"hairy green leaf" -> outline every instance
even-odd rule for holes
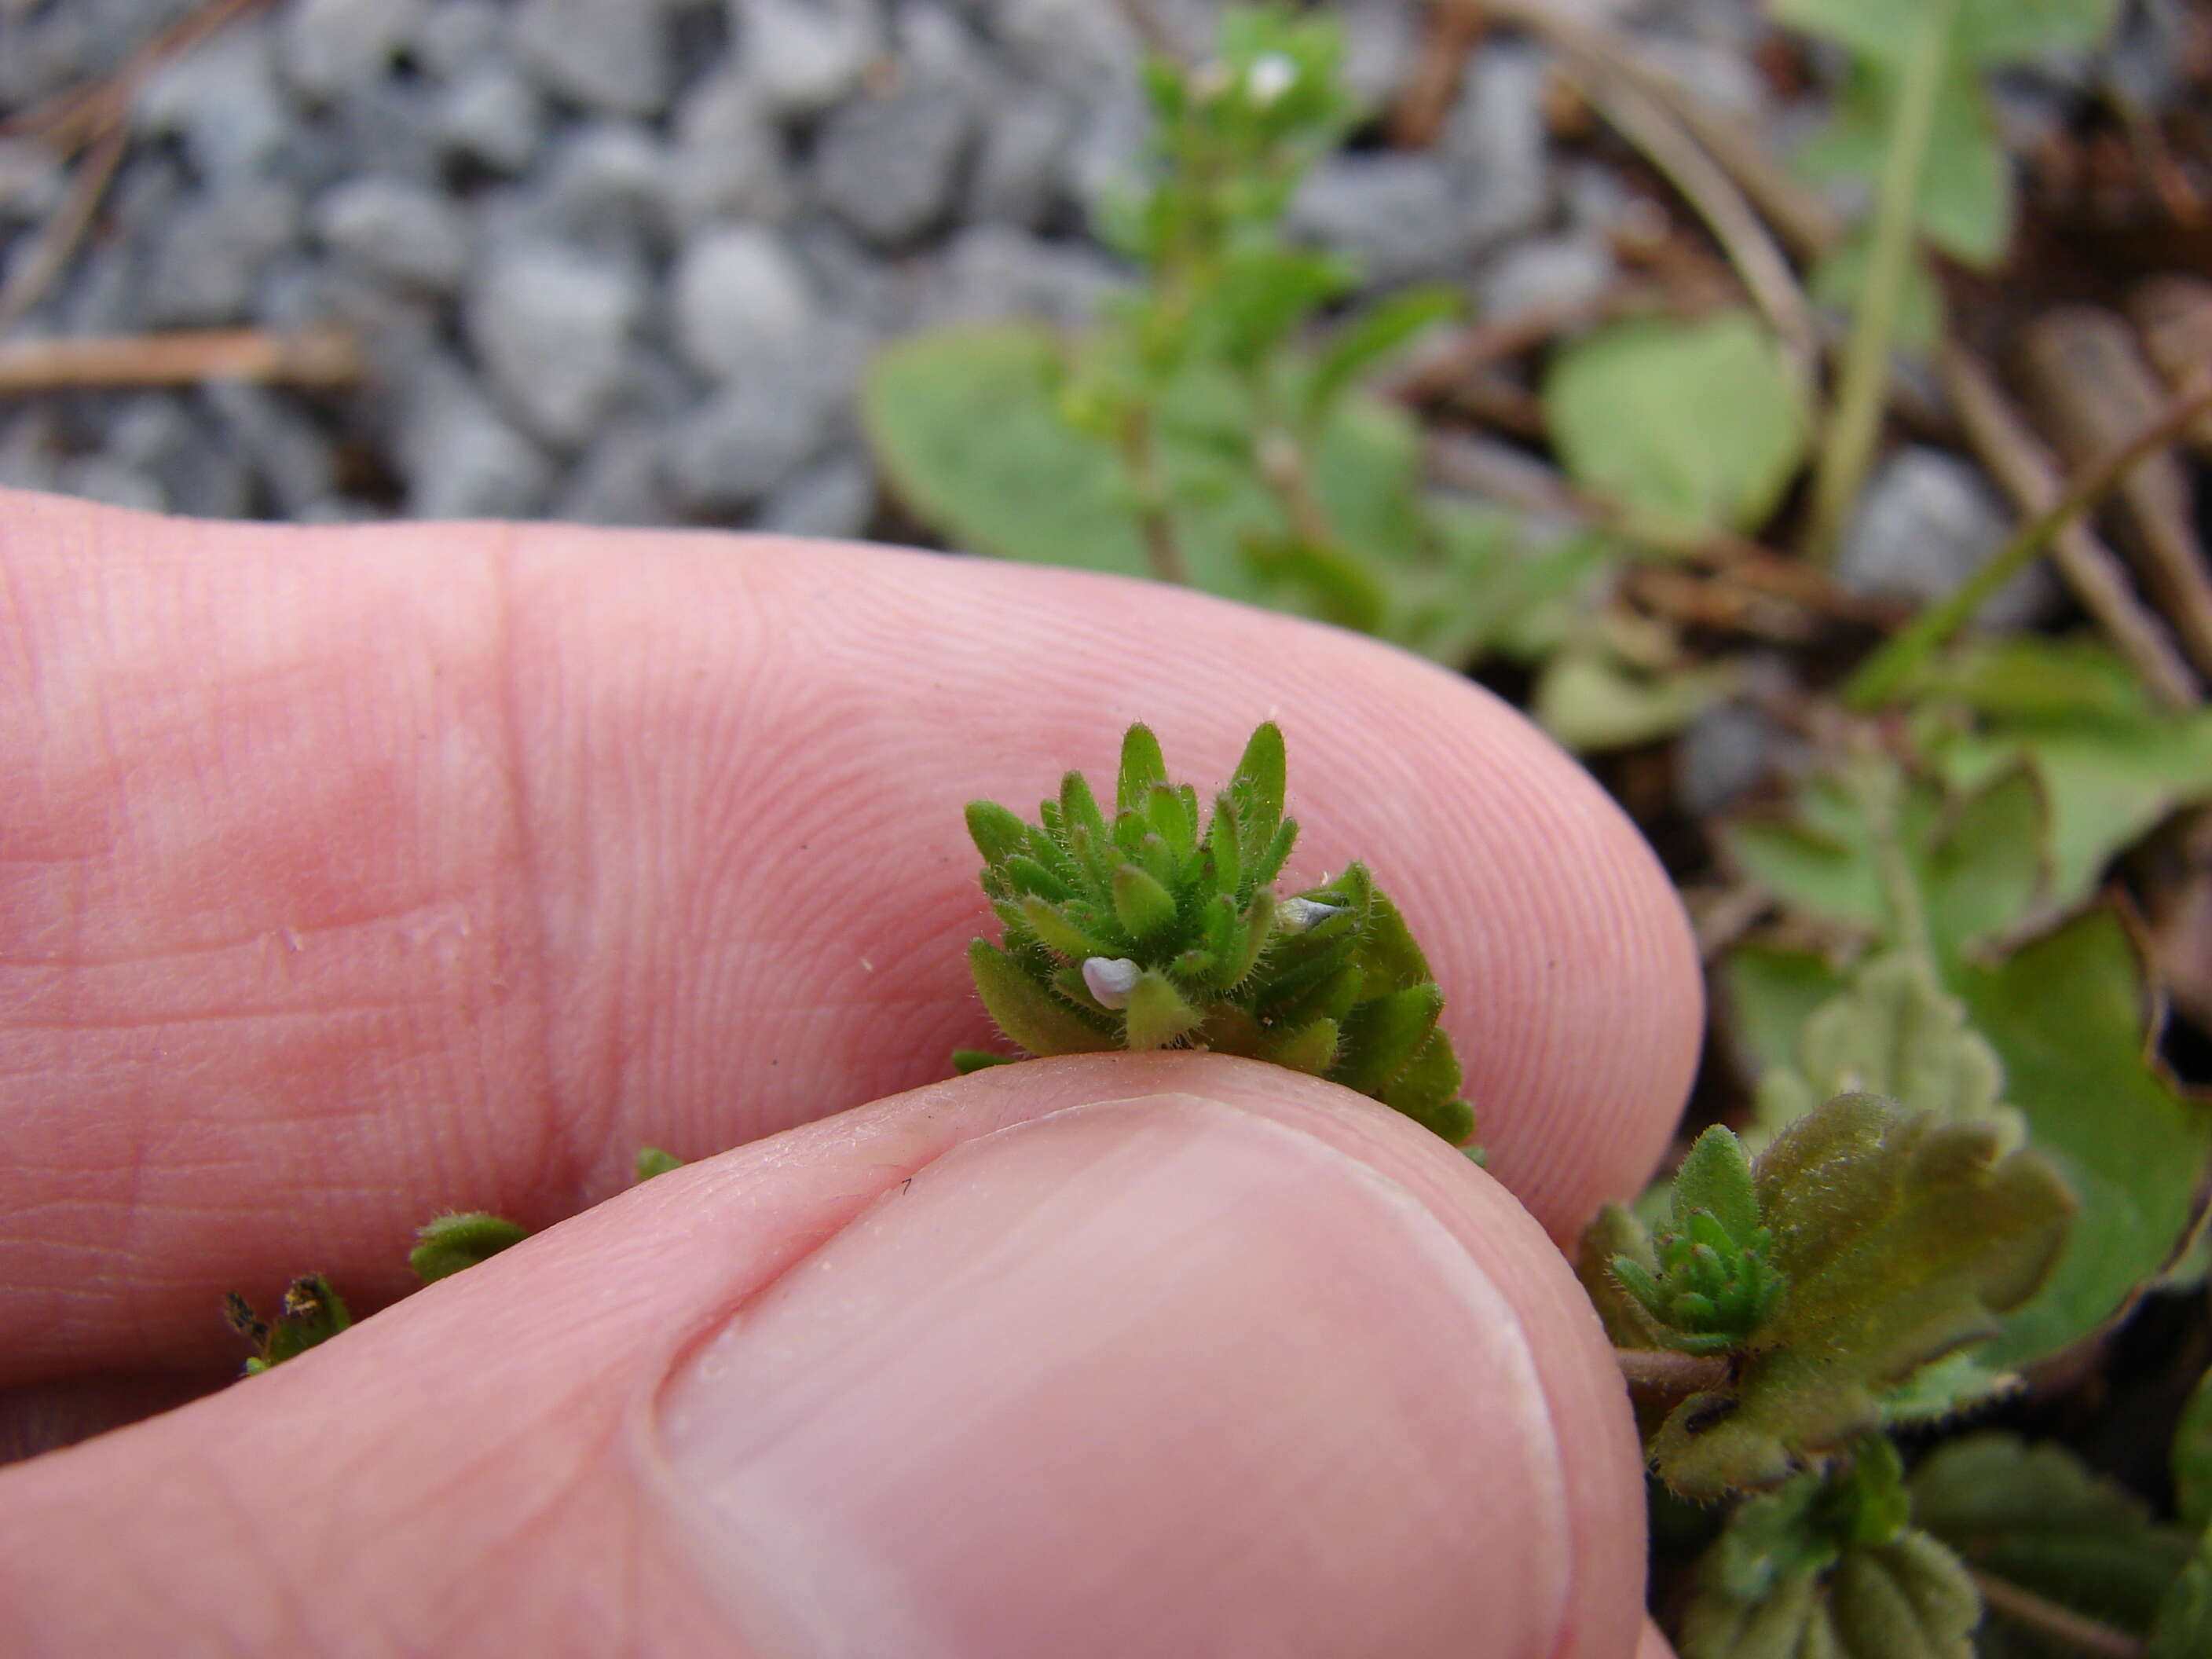
[[[1834,1447],[1880,1425],[1882,1394],[1926,1364],[2000,1329],[1996,1317],[2032,1297],[2055,1259],[2074,1206],[2062,1182],[2032,1152],[2004,1154],[1986,1124],[1946,1124],[1866,1095],[1832,1100],[1790,1127],[1753,1165],[1763,1218],[1773,1234],[1772,1264],[1787,1286],[1777,1310],[1747,1342],[1733,1388],[1692,1397],[1671,1415],[1652,1448],[1656,1468],[1678,1492],[1700,1499],[1778,1483],[1803,1456]]]
[[[1806,1019],[1798,1040],[1795,1068],[1774,1067],[1760,1077],[1757,1092],[1761,1141],[1778,1133],[1821,1100],[1839,1093],[1870,1091],[1949,1121],[1985,1121],[1996,1126],[2007,1146],[2021,1145],[2026,1130],[2018,1113],[1999,1103],[2003,1070],[1992,1046],[1966,1024],[1963,1004],[1937,988],[1925,967],[1904,952],[1869,957],[1854,973],[1848,988]]]
[[[1973,1652],[1968,1638],[1980,1612],[1979,1599],[1959,1560],[1938,1541],[1906,1526],[1910,1508],[1895,1451],[1877,1436],[1859,1443],[1852,1458],[1825,1471],[1807,1471],[1773,1492],[1746,1501],[1701,1560],[1682,1633],[1682,1659],[1965,1659]]]
[[[2154,1523],[2145,1506],[2123,1488],[2094,1474],[2059,1445],[2029,1445],[2008,1432],[1984,1431],[1945,1443],[1923,1459],[1911,1480],[1916,1521],[1978,1569],[2119,1630],[2140,1635],[2149,1627],[2161,1598],[2194,1550],[2190,1534]]]
[[[503,1218],[485,1212],[452,1213],[436,1218],[417,1229],[417,1243],[408,1256],[410,1267],[425,1284],[457,1273],[522,1242],[529,1235],[525,1228]]]
[[[1282,732],[1270,722],[1255,730],[1207,823],[1199,823],[1196,791],[1170,785],[1156,738],[1140,726],[1126,735],[1110,822],[1080,774],[1070,773],[1033,826],[988,803],[969,807],[969,830],[987,858],[980,883],[1006,928],[1004,946],[977,939],[969,956],[986,1009],[1009,1040],[1034,1054],[1196,1046],[1273,1060],[1366,1094],[1461,1145],[1474,1127],[1456,1056],[1437,1024],[1443,995],[1401,915],[1357,862],[1328,885],[1279,900],[1273,885],[1297,838],[1297,823],[1285,817],[1286,761]],[[956,1062],[965,1071],[995,1057],[964,1050]]]

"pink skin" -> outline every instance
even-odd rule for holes
[[[841,546],[489,526],[314,531],[165,521],[0,491],[0,1438],[34,1439],[74,1413],[118,1419],[206,1386],[236,1361],[214,1305],[317,1267],[370,1309],[400,1296],[410,1229],[442,1208],[488,1207],[544,1227],[621,1190],[637,1145],[729,1153],[574,1219],[266,1379],[0,1474],[0,1624],[54,1651],[173,1650],[179,1635],[254,1650],[881,1651],[885,1628],[969,1652],[1357,1651],[1608,1656],[1664,1652],[1639,1622],[1642,1502],[1626,1398],[1555,1245],[1650,1172],[1689,1079],[1701,1020],[1696,958],[1673,894],[1632,828],[1570,762],[1480,690],[1366,641],[1167,590],[1053,572]],[[1152,723],[1176,775],[1218,780],[1259,719],[1285,726],[1301,883],[1365,857],[1430,950],[1496,1181],[1395,1116],[1290,1074],[1208,1057],[1086,1058],[939,1082],[950,1048],[989,1041],[960,952],[986,922],[958,807],[980,794],[1027,810],[1069,763],[1106,777],[1124,725]],[[700,1377],[743,1376],[742,1409]]]

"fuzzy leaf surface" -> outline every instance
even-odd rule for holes
[[[2017,1113],[2000,1104],[2002,1066],[1992,1045],[1966,1024],[1963,1004],[1938,988],[1921,964],[1900,952],[1871,957],[1855,971],[1846,990],[1826,1002],[1806,1019],[1798,1037],[1795,1068],[1772,1067],[1759,1079],[1757,1097],[1762,1140],[1779,1133],[1820,1100],[1845,1092],[1873,1092],[1948,1121],[1986,1121],[1998,1127],[2008,1145],[2021,1144],[2026,1130]]]
[[[410,1267],[426,1285],[464,1270],[520,1243],[528,1236],[526,1230],[506,1218],[483,1212],[440,1216],[417,1229],[417,1242],[409,1256]]]
[[[1744,1345],[1736,1383],[1727,1391],[1695,1395],[1671,1414],[1651,1449],[1659,1473],[1682,1495],[1701,1500],[1780,1482],[1804,1455],[1832,1449],[1880,1425],[1882,1395],[1927,1364],[1998,1332],[1998,1316],[2024,1303],[2041,1284],[2063,1239],[2073,1202],[2059,1177],[2030,1152],[2002,1154],[1996,1133],[1984,1124],[1946,1124],[1866,1095],[1833,1099],[1791,1127],[1754,1164],[1762,1215],[1773,1234],[1772,1263],[1788,1286],[1778,1310]]]
[[[969,832],[986,860],[979,881],[1006,928],[1002,943],[975,939],[969,954],[979,994],[998,1028],[1015,1045],[1036,1054],[1204,1047],[1284,1064],[1369,1095],[1460,1146],[1474,1127],[1456,1054],[1438,1024],[1443,995],[1402,916],[1358,863],[1328,885],[1279,900],[1273,885],[1296,841],[1297,823],[1285,817],[1287,762],[1281,731],[1268,723],[1256,729],[1203,824],[1194,790],[1170,785],[1156,737],[1141,725],[1126,733],[1110,819],[1080,774],[1067,774],[1058,799],[1042,803],[1034,826],[989,802],[969,806]],[[990,1058],[965,1050],[956,1063],[965,1072]]]
[[[1895,1450],[1877,1436],[1838,1468],[1800,1474],[1777,1491],[1746,1501],[1700,1561],[1682,1633],[1682,1659],[1968,1659],[1974,1650],[1969,1636],[1980,1613],[1979,1599],[1959,1560],[1943,1544],[1906,1524],[1911,1508]]]
[[[1947,1442],[1923,1459],[1910,1480],[1917,1522],[1973,1566],[2115,1628],[2141,1636],[2149,1628],[2163,1595],[2195,1551],[2191,1534],[2154,1523],[2142,1504],[2120,1487],[2094,1474],[2064,1448],[2053,1444],[2031,1445],[2008,1432],[1984,1431]]]

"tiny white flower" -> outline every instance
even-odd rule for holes
[[[1247,71],[1247,91],[1253,102],[1263,107],[1271,105],[1293,87],[1298,79],[1298,67],[1292,59],[1282,53],[1267,53],[1255,59]]]
[[[1314,900],[1295,896],[1280,901],[1277,906],[1277,915],[1283,923],[1294,931],[1302,933],[1309,930],[1331,917],[1342,913],[1346,907],[1329,904]]]
[[[1138,963],[1130,959],[1094,957],[1085,959],[1080,970],[1085,985],[1097,1002],[1106,1008],[1118,1010],[1125,1008],[1143,973]]]

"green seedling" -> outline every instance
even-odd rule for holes
[[[1005,930],[1000,942],[975,939],[969,959],[985,1008],[1009,1041],[1034,1056],[1124,1049],[1200,1048],[1273,1061],[1372,1096],[1460,1146],[1474,1129],[1457,1058],[1438,1022],[1443,995],[1399,912],[1357,862],[1336,879],[1285,898],[1274,888],[1298,833],[1285,812],[1285,758],[1282,733],[1271,722],[1255,730],[1233,775],[1205,817],[1194,787],[1170,783],[1157,739],[1144,725],[1127,732],[1110,818],[1080,774],[1071,772],[1031,824],[994,802],[971,803],[966,822],[985,863],[981,884]],[[962,1050],[955,1062],[963,1071],[1003,1061],[1005,1055]]]
[[[283,1292],[277,1316],[272,1321],[262,1319],[242,1296],[234,1291],[225,1299],[225,1320],[236,1334],[252,1344],[256,1351],[244,1364],[244,1374],[257,1375],[330,1339],[348,1328],[352,1321],[346,1305],[325,1277],[317,1273],[295,1279]]]

